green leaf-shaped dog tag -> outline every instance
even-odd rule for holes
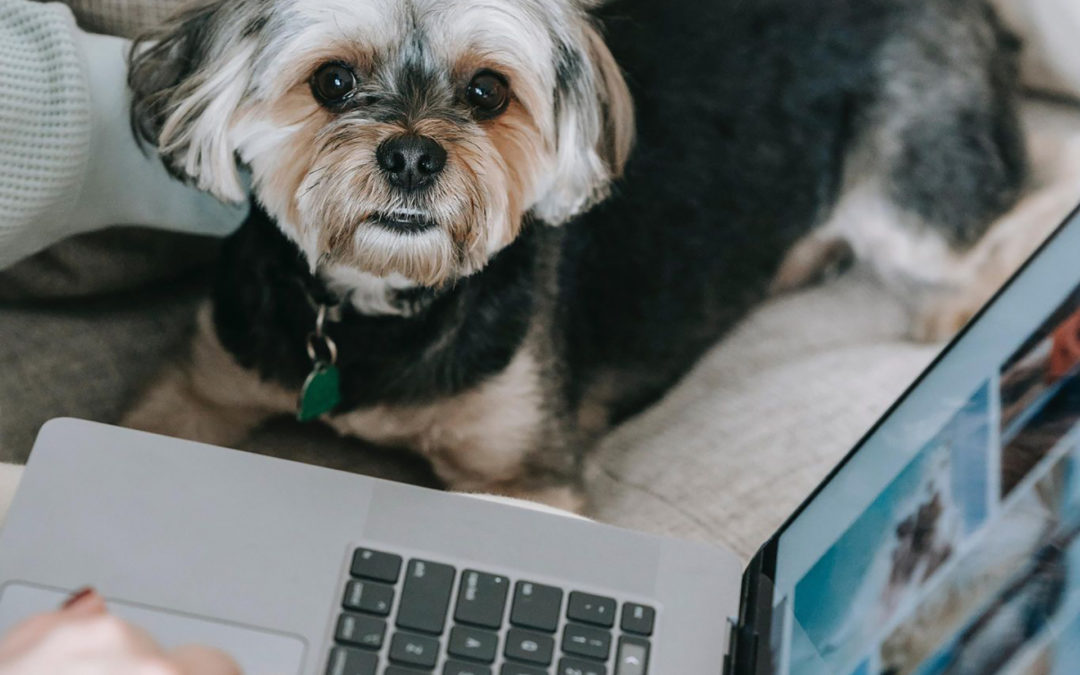
[[[341,399],[340,386],[340,373],[336,366],[319,361],[307,378],[301,391],[298,408],[297,417],[299,421],[306,422],[314,420],[330,412],[339,404]]]

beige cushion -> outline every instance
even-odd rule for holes
[[[0,464],[0,527],[2,527],[5,517],[9,508],[23,470],[22,466],[7,464]]]
[[[937,352],[937,347],[914,344],[903,339],[908,322],[900,306],[871,280],[856,274],[822,287],[775,300],[760,309],[718,347],[658,406],[620,428],[602,444],[591,472],[598,519],[633,528],[724,544],[746,558],[758,548],[913,380]]]

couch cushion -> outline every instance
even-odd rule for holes
[[[122,292],[180,280],[197,270],[204,269],[215,260],[219,242],[211,238],[154,231],[141,228],[119,227],[86,234],[61,242],[7,269],[0,271],[0,302],[11,302],[82,298]]]
[[[698,367],[657,406],[624,425],[602,443],[590,472],[598,519],[623,526],[723,544],[747,558],[773,532],[916,377],[937,352],[939,347],[915,344],[903,339],[908,324],[904,310],[874,282],[857,274],[808,291],[774,300],[760,309],[706,357]]]

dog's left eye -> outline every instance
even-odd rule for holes
[[[504,77],[490,70],[484,70],[475,75],[466,88],[465,95],[466,100],[476,113],[483,118],[495,117],[505,111],[509,103],[510,95],[509,85]]]
[[[356,76],[349,67],[340,63],[329,63],[320,67],[311,78],[310,85],[315,98],[323,105],[331,107],[340,105],[349,99],[356,92]]]

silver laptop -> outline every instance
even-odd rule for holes
[[[232,653],[248,675],[653,675],[788,674],[1075,673],[1080,654],[1080,216],[1075,213],[1019,276],[963,334],[746,567],[729,551],[529,510],[81,421],[56,420],[43,427],[0,540],[0,631],[36,612],[54,609],[72,590],[90,584],[107,596],[114,612],[143,626],[167,645],[204,642]]]

